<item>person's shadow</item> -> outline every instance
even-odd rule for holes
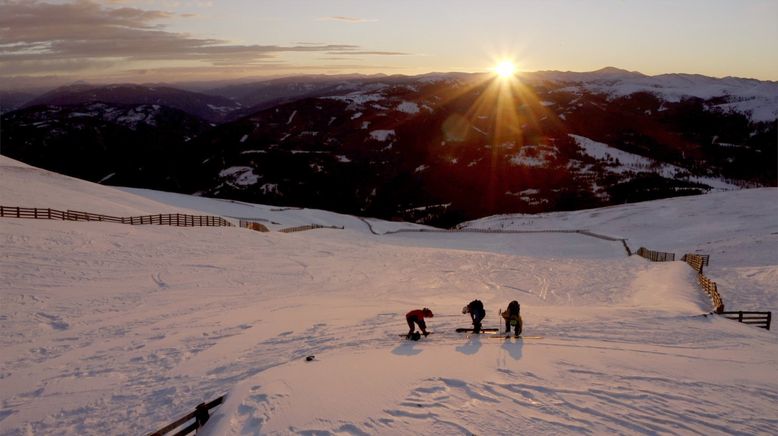
[[[468,342],[463,345],[456,347],[456,350],[464,354],[468,355],[472,355],[478,352],[481,346],[480,338],[480,334],[470,334]]]
[[[423,350],[414,347],[417,345],[416,341],[407,340],[407,341],[399,345],[391,351],[393,354],[403,356],[412,356],[420,354]]]
[[[511,338],[503,340],[502,348],[506,350],[514,360],[519,360],[522,356],[523,340],[521,339],[511,337]]]

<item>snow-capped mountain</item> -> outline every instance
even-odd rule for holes
[[[55,89],[25,103],[26,108],[42,105],[65,106],[98,102],[121,105],[137,105],[141,104],[165,106],[179,110],[211,122],[219,122],[224,121],[228,114],[241,108],[241,104],[223,97],[181,90],[166,86],[151,86],[128,84],[121,84],[102,86],[83,84],[76,84]]]
[[[584,73],[554,71],[531,73],[527,75],[531,81],[540,82],[549,81],[569,84],[568,90],[575,92],[585,91],[607,95],[611,98],[617,98],[640,92],[650,93],[667,102],[678,102],[686,98],[693,97],[708,101],[710,108],[747,114],[752,121],[761,122],[771,122],[778,119],[778,82],[732,77],[716,78],[695,74],[665,74],[654,76],[647,76],[640,73],[610,67],[592,72]]]
[[[30,107],[5,114],[2,119],[2,153],[41,167],[97,182],[115,184],[128,184],[140,187],[167,187],[172,190],[186,190],[187,173],[196,166],[195,153],[190,152],[189,140],[211,127],[203,120],[171,107],[149,104],[123,105],[98,102],[59,106],[50,105]]]
[[[67,116],[40,105],[3,116],[3,154],[44,166],[51,165],[40,158],[50,154],[49,130],[30,128],[50,117],[61,118],[62,127],[52,131],[59,145],[56,170],[93,180],[274,204],[324,208],[348,213],[450,225],[463,220],[497,213],[566,210],[752,186],[776,184],[776,123],[766,121],[778,106],[778,84],[733,78],[717,79],[691,75],[646,76],[639,73],[608,68],[590,73],[539,72],[527,74],[510,87],[488,74],[434,74],[415,76],[289,78],[215,90],[247,107],[255,104],[253,111],[225,114],[223,119],[238,119],[213,126],[198,124],[190,130],[157,122],[143,128],[166,133],[166,148],[178,150],[164,155],[140,146],[130,153],[134,162],[173,168],[175,182],[158,185],[123,167],[94,165],[89,173],[70,170],[88,160],[90,149],[116,147],[97,134],[85,137],[81,128],[67,129],[66,124],[75,118],[99,118],[102,127],[106,114],[86,110],[84,106],[62,106]]]

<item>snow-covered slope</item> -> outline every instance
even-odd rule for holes
[[[637,257],[626,258],[622,244],[576,234],[486,234],[407,232],[373,235],[362,220],[314,211],[267,211],[265,207],[147,192],[129,193],[2,161],[0,204],[81,209],[119,214],[167,212],[182,207],[226,215],[295,213],[288,222],[310,219],[346,227],[289,234],[233,228],[183,228],[0,218],[0,274],[4,283],[0,291],[0,434],[140,434],[157,429],[202,402],[227,393],[226,403],[218,407],[202,434],[430,434],[728,433],[769,434],[778,426],[774,404],[778,394],[778,340],[774,333],[705,315],[711,305],[697,288],[691,269],[681,262],[652,264]],[[764,200],[776,190],[756,190],[661,202],[557,216],[535,217],[538,227],[586,227],[659,249],[673,239],[662,235],[686,224],[681,215],[703,214],[712,201],[723,210],[694,234],[693,244],[716,243],[729,225],[732,253],[760,246],[763,254],[775,253],[776,239],[749,242],[758,231],[773,229],[774,206]],[[526,334],[544,338],[519,340],[456,334],[452,329],[469,325],[460,308],[474,297],[485,301],[487,326],[499,326],[496,310],[515,298],[521,302]],[[415,344],[397,336],[408,329],[402,314],[425,305],[437,314],[427,323],[434,334]],[[596,216],[610,215],[614,228],[594,228]],[[369,220],[378,234],[398,227]],[[771,284],[764,282],[752,291],[765,295]],[[718,267],[717,253],[712,253],[711,271]]]
[[[715,105],[723,110],[748,113],[753,121],[773,121],[778,119],[778,82],[733,77],[717,78],[693,74],[665,74],[649,76],[636,72],[631,72],[610,67],[591,72],[578,73],[574,72],[545,71],[526,74],[530,80],[541,81],[547,80],[571,84],[567,91],[587,91],[607,94],[613,97],[620,97],[639,92],[647,92],[652,93],[669,102],[676,102],[687,97],[696,97],[706,100],[722,96],[726,101]]]
[[[638,155],[620,150],[603,143],[578,135],[570,135],[587,155],[603,161],[611,160],[615,162],[607,167],[609,172],[622,173],[631,171],[636,173],[650,169],[663,177],[671,179],[677,178],[684,178],[689,181],[706,185],[711,187],[713,191],[739,189],[739,187],[718,178],[690,176],[686,170],[675,165],[660,162]],[[685,178],[681,174],[687,174]]]
[[[705,274],[717,282],[724,301],[733,310],[778,310],[778,244],[778,188],[762,188],[661,200],[588,210],[531,215],[507,215],[490,217],[462,224],[463,228],[510,230],[580,229],[627,239],[628,243],[634,250],[641,246],[660,251],[675,252],[678,259],[684,253],[710,254],[710,264]]]

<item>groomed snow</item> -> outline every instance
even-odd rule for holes
[[[144,434],[165,425],[203,401],[228,394],[201,434],[631,434],[638,433],[771,434],[777,426],[778,340],[773,333],[709,315],[710,303],[697,287],[692,270],[682,262],[654,263],[626,255],[621,243],[568,233],[496,234],[433,232],[421,226],[365,219],[305,209],[290,209],[140,190],[123,191],[46,172],[0,157],[0,204],[75,209],[123,215],[194,211],[275,221],[274,228],[296,223],[344,226],[344,230],[322,229],[297,233],[262,233],[240,228],[184,228],[2,218],[0,222],[2,288],[0,292],[0,434]],[[731,266],[776,270],[776,188],[730,192],[594,210],[535,216],[491,217],[470,226],[520,228],[587,228],[657,249],[709,249],[712,275]],[[497,311],[513,298],[521,302],[526,334],[544,338],[519,340],[460,335],[452,330],[469,324],[460,307],[477,296],[487,308],[486,326],[499,326]],[[437,314],[427,323],[434,334],[415,344],[397,336],[407,330],[403,313],[427,305]],[[750,286],[724,291],[769,296],[776,283],[756,280]],[[390,233],[414,228],[428,231]]]

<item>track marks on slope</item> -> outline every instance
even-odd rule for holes
[[[778,418],[758,414],[756,404],[760,402],[774,402],[778,393],[768,388],[713,384],[700,381],[674,379],[637,374],[623,375],[602,372],[568,363],[560,366],[560,376],[552,382],[529,373],[499,369],[497,379],[474,383],[454,378],[435,377],[423,380],[396,407],[386,410],[385,422],[392,428],[445,428],[452,433],[477,434],[492,434],[510,432],[518,427],[528,434],[559,433],[590,434],[594,433],[647,434],[667,433],[722,434],[740,433],[753,434],[768,431],[778,425]],[[704,393],[713,390],[734,392],[727,404],[706,400]]]

